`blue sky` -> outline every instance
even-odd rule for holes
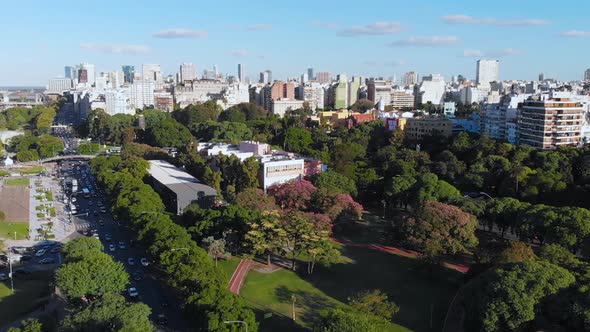
[[[385,0],[357,1],[257,1],[108,0],[85,2],[65,0],[19,0],[2,3],[0,63],[0,85],[46,85],[49,78],[63,75],[63,66],[83,62],[95,63],[98,72],[118,69],[124,64],[160,63],[165,74],[174,74],[181,62],[193,62],[199,72],[216,64],[221,72],[235,74],[239,63],[244,63],[248,77],[256,80],[260,71],[271,68],[274,78],[283,79],[300,75],[311,65],[317,71],[367,76],[401,76],[405,71],[414,70],[421,74],[440,73],[447,77],[460,74],[472,79],[475,74],[475,61],[480,58],[500,59],[500,74],[502,79],[535,79],[540,71],[551,77],[567,80],[580,79],[584,70],[590,67],[590,22],[587,18],[590,8],[590,1],[575,0],[550,1],[546,0],[496,1]]]

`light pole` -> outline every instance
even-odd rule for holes
[[[248,330],[248,326],[246,322],[238,320],[233,320],[231,321],[224,321],[225,324],[231,324],[236,323],[243,324],[245,327],[245,331],[247,332]]]
[[[9,276],[11,283],[11,290],[13,294],[14,292],[13,278],[12,263],[12,254],[11,249],[13,248],[9,248]]]

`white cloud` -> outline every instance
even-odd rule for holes
[[[390,44],[390,46],[447,46],[457,44],[460,40],[455,36],[430,36],[426,37],[412,37],[405,39],[399,40]]]
[[[152,37],[167,39],[190,38],[202,38],[208,36],[208,32],[203,30],[181,29],[167,29],[154,33]]]
[[[348,37],[352,37],[364,35],[379,35],[394,34],[403,31],[402,25],[398,22],[378,22],[370,24],[361,26],[355,26],[339,31],[338,34],[339,36]]]
[[[233,56],[238,57],[244,57],[248,55],[248,52],[246,50],[242,49],[236,49],[238,50],[233,50],[229,53]]]
[[[541,26],[550,24],[551,22],[547,20],[539,19],[520,19],[502,20],[494,18],[477,18],[472,16],[462,15],[449,15],[447,16],[443,16],[442,19],[445,23],[452,24],[487,24],[499,26]]]
[[[334,29],[338,27],[338,24],[331,22],[319,21],[315,21],[311,23],[312,26],[329,28],[330,29]]]
[[[248,30],[255,31],[259,31],[270,30],[273,28],[272,25],[266,24],[256,24],[245,27]]]
[[[561,33],[560,36],[565,37],[590,37],[590,31],[571,30],[570,31],[566,31]]]
[[[97,51],[106,53],[121,54],[144,54],[149,52],[149,48],[147,46],[139,45],[112,44],[105,44],[85,43],[80,44],[80,48],[86,50]]]
[[[467,49],[463,51],[463,57],[487,58],[500,58],[508,56],[512,56],[521,54],[521,51],[516,49],[510,48],[505,48],[507,49],[491,51],[484,52],[479,50],[471,49]]]

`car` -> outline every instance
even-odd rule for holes
[[[51,257],[47,257],[49,258],[45,258],[39,261],[39,264],[53,264],[55,263],[55,259]]]
[[[135,298],[139,296],[139,294],[136,288],[135,287],[131,287],[128,289],[128,293],[130,297]]]
[[[141,281],[143,278],[142,274],[139,272],[134,272],[132,275],[133,280],[136,281]]]
[[[92,229],[91,232],[93,235],[98,234],[98,230],[96,229]]]
[[[125,242],[121,241],[119,241],[118,244],[119,248],[122,249],[126,249],[126,245]]]
[[[20,258],[20,262],[26,262],[31,260],[34,258],[30,255],[22,255]]]
[[[54,247],[49,251],[52,253],[56,253],[61,251],[62,247],[63,246],[59,245]]]
[[[105,238],[106,241],[111,241],[112,239],[111,235],[109,234],[105,234],[104,238]]]
[[[89,233],[87,229],[83,229],[82,232],[83,235],[87,236]]]
[[[130,266],[131,264],[131,266],[135,265],[135,261],[133,257],[129,257],[127,261]]]
[[[165,314],[161,313],[159,315],[158,313],[157,320],[158,324],[162,325],[166,325],[168,323],[168,319]]]
[[[141,265],[144,266],[144,267],[149,265],[149,262],[147,258],[143,257],[140,260]]]
[[[9,278],[8,277],[5,273],[0,273],[0,281],[5,281]]]
[[[35,256],[40,257],[46,254],[47,250],[43,249],[41,249],[35,253]]]
[[[77,202],[77,200],[74,196],[71,201],[73,203]]]
[[[162,297],[159,300],[160,306],[164,308],[168,307],[169,304],[166,298]]]
[[[116,249],[115,245],[111,244],[110,246],[109,244],[109,251],[114,252]]]
[[[99,212],[95,210],[93,213],[94,216],[98,216]]]

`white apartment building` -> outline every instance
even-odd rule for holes
[[[274,155],[272,156],[268,156],[261,158],[261,172],[259,180],[263,190],[266,191],[270,187],[278,185],[295,180],[301,180],[304,178],[305,170],[305,164],[304,159],[298,158],[294,158],[288,155]]]
[[[197,75],[196,67],[191,63],[185,63],[181,64],[179,73],[180,75],[179,80],[180,78],[180,83],[184,82],[185,81],[191,81],[196,79]]]
[[[499,75],[499,60],[478,60],[476,68],[476,83],[478,86],[481,85],[488,86],[492,82],[500,82]]]
[[[94,64],[85,63],[81,63],[79,67],[79,70],[86,70],[87,76],[87,86],[90,87],[94,85],[96,81],[96,69]]]
[[[106,107],[105,108],[105,112],[110,115],[121,114],[135,114],[135,110],[129,103],[126,93],[122,90],[109,90],[104,93]]]
[[[271,101],[271,111],[275,114],[282,118],[286,113],[286,112],[303,108],[305,101],[301,100],[296,100],[292,99],[282,98],[282,99]]]
[[[157,88],[157,84],[153,81],[139,80],[138,81],[134,81],[134,83],[129,85],[128,93],[128,97],[130,105],[135,109],[142,109],[146,106],[154,105],[154,92]]]
[[[160,65],[158,64],[143,64],[142,67],[142,80],[147,81],[161,83],[163,82],[163,79]]]
[[[300,87],[300,90],[302,90],[302,99],[310,104],[311,110],[319,109],[323,109],[325,100],[325,91],[323,86],[318,83],[312,82]]]
[[[525,144],[540,149],[553,149],[565,145],[577,146],[581,143],[582,139],[581,133],[584,113],[584,108],[580,103],[573,101],[568,98],[562,98],[552,94],[548,95],[543,95],[541,100],[528,100],[523,103],[520,112],[519,140],[521,144]]]
[[[174,87],[174,92],[173,92],[176,103],[180,105],[180,107],[185,107],[191,104],[206,102],[207,100],[221,99],[225,90],[229,87],[228,83],[216,80],[196,80],[183,84],[179,84]]]
[[[61,92],[69,90],[73,87],[72,83],[72,79],[68,78],[54,78],[49,80],[48,87],[48,91],[57,92]]]
[[[412,71],[405,73],[403,78],[402,83],[405,86],[410,86],[414,85],[418,83],[418,76],[416,72]]]
[[[445,94],[446,88],[443,76],[437,75],[431,75],[428,80],[423,80],[420,85],[415,85],[415,90],[414,97],[415,95],[416,104],[425,104],[430,102],[434,105],[441,105]]]
[[[519,111],[517,107],[531,96],[527,94],[511,94],[505,96],[499,104],[488,104],[483,113],[481,120],[481,128],[482,132],[488,135],[492,138],[502,140],[506,140],[512,144],[518,144],[518,138],[517,134],[518,130],[518,119]]]
[[[238,82],[234,82],[227,87],[222,93],[222,98],[217,100],[217,102],[224,110],[241,103],[246,103],[250,101],[250,95],[249,90],[247,85]]]
[[[415,99],[411,92],[401,91],[392,91],[391,94],[391,105],[395,108],[413,108],[414,106]]]

